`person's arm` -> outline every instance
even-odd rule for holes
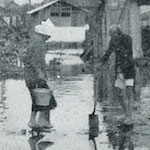
[[[103,57],[100,58],[100,62],[102,63],[106,63],[108,60],[110,56],[114,50],[114,47],[112,39],[109,44],[108,48],[103,56]]]
[[[33,44],[30,54],[31,56],[31,61],[30,59],[32,67],[34,68],[37,74],[39,79],[41,79],[46,80],[46,76],[44,74],[41,69],[41,67],[47,67],[41,64],[43,64],[45,60],[45,52],[43,44],[37,43]]]
[[[48,79],[46,77],[40,68],[39,67],[36,71],[38,75],[38,78],[46,81]]]
[[[130,36],[126,36],[124,39],[125,52],[124,57],[124,67],[127,68],[131,66],[131,64],[132,66],[134,62],[133,58],[132,47],[132,38]]]

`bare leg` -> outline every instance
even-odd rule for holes
[[[37,122],[38,126],[47,128],[51,128],[52,127],[50,123],[50,106],[41,106],[41,109],[39,106],[38,112],[39,110],[39,114]],[[49,86],[48,88],[47,84],[45,80],[39,80],[38,85],[39,88],[44,88],[49,89]]]
[[[28,123],[28,126],[32,128],[35,127],[37,127],[36,119],[37,111],[35,108],[35,98],[33,93],[33,89],[32,88],[30,89],[29,90],[31,96],[32,102],[32,106],[30,119]]]
[[[32,111],[31,114],[30,119],[28,125],[29,127],[34,128],[32,127],[37,127],[36,120],[36,116],[37,112],[36,111]]]
[[[127,103],[125,98],[124,97],[123,90],[119,88],[116,88],[117,97],[120,104],[123,109],[124,113],[127,114]]]
[[[40,111],[39,114],[38,121],[37,122],[38,126],[42,127],[51,128],[52,126],[50,123],[50,110],[43,110],[45,111]]]
[[[128,116],[131,116],[132,114],[132,106],[134,99],[133,87],[131,86],[127,86],[126,89],[126,94],[128,102]]]

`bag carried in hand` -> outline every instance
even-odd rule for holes
[[[53,94],[52,94],[50,102],[50,109],[55,109],[57,107],[57,103],[55,99]],[[52,90],[51,84],[52,85],[50,81],[48,80],[47,79],[46,83],[50,90]]]
[[[50,109],[55,109],[57,107],[57,103],[55,99],[53,93],[50,101]]]

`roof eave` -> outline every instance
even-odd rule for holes
[[[61,0],[55,0],[53,1],[48,3],[43,5],[44,6],[40,6],[31,10],[26,13],[29,15],[31,15],[39,11],[52,5],[58,2],[59,1]]]
[[[141,5],[150,5],[150,1],[148,0],[138,0],[138,4]]]
[[[28,15],[31,15],[37,12],[50,6],[60,1],[62,1],[64,0],[54,0],[56,1],[52,1],[51,3],[48,3],[42,6],[40,6],[36,8],[34,8],[34,9],[27,12]],[[80,6],[74,5],[68,2],[64,2],[66,1],[63,2],[70,4],[72,6],[80,9],[87,13],[88,12],[90,11],[85,8],[81,8]],[[52,4],[52,2],[53,2],[53,3]]]

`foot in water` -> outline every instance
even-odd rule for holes
[[[38,126],[36,122],[36,118],[37,112],[31,112],[30,121],[29,119],[28,126],[31,128],[36,128]]]
[[[42,124],[38,124],[39,129],[40,128],[42,128],[49,129],[54,127],[50,124],[51,123],[44,124],[46,123]]]
[[[28,126],[31,128],[38,128],[39,127],[36,122],[33,122],[29,121]]]
[[[43,122],[39,123],[38,121],[38,125],[35,121],[29,121],[28,126],[31,128],[46,128],[49,129],[54,127],[48,122]]]

